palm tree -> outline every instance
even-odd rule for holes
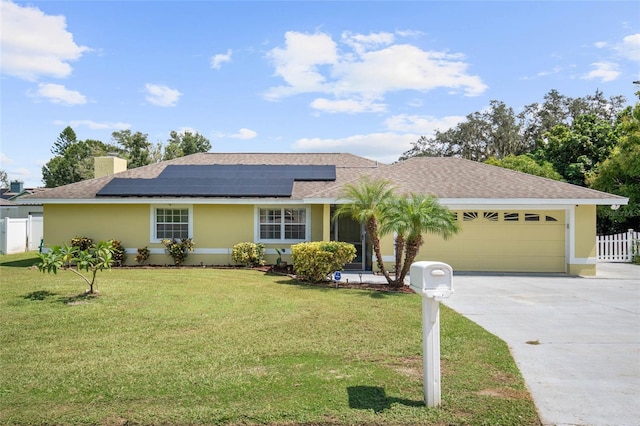
[[[435,197],[412,194],[408,197],[396,197],[390,202],[386,202],[381,210],[380,221],[380,234],[384,235],[392,232],[396,233],[395,240],[396,260],[395,269],[396,273],[394,281],[388,280],[393,285],[402,286],[411,266],[424,242],[423,233],[429,233],[439,235],[446,239],[450,237],[459,231],[459,227],[455,217],[448,208],[440,205]]]
[[[378,267],[389,283],[392,282],[382,260],[382,256],[380,248],[379,229],[379,218],[381,214],[383,206],[393,198],[392,188],[389,181],[383,180],[372,180],[365,176],[355,184],[348,184],[344,186],[342,193],[342,197],[351,201],[350,203],[340,205],[334,214],[334,219],[340,216],[346,215],[350,216],[357,221],[365,224],[365,228],[375,254]]]

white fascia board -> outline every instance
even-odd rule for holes
[[[573,205],[624,205],[628,204],[628,198],[622,198],[616,199],[552,199],[547,198],[533,199],[529,198],[511,199],[472,199],[442,198],[438,199],[439,203],[450,208],[458,207],[469,208],[485,208],[489,207],[512,208],[516,206],[519,208],[527,208],[548,209],[549,207],[560,208]]]
[[[104,198],[86,199],[33,199],[25,200],[19,199],[13,202],[17,204],[92,204],[100,205],[105,204],[170,204],[174,205],[187,204],[191,205],[214,204],[236,205],[273,204],[343,204],[351,202],[345,199],[325,198],[284,199],[272,198]],[[542,198],[538,199],[524,198],[495,199],[491,198],[441,198],[437,200],[442,204],[450,208],[531,208],[546,209],[550,207],[561,208],[572,205],[628,205],[629,198],[620,197],[620,198],[586,199],[558,199]]]

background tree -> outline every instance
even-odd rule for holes
[[[612,233],[623,232],[629,229],[640,229],[640,103],[636,103],[633,108],[628,108],[621,116],[619,131],[619,143],[612,151],[610,156],[597,166],[594,172],[588,176],[587,181],[592,188],[630,198],[628,205],[622,206],[617,210],[613,210],[606,206],[599,206],[598,211],[598,231],[602,233]]]
[[[600,121],[615,125],[617,115],[623,108],[626,102],[624,96],[605,97],[599,90],[593,95],[577,98],[573,98],[562,95],[556,90],[552,90],[544,96],[544,102],[526,105],[519,114],[515,115],[514,110],[503,102],[495,100],[491,101],[488,109],[468,114],[464,121],[446,131],[438,131],[431,137],[423,136],[413,144],[412,148],[402,154],[400,161],[416,156],[455,156],[482,162],[490,158],[500,159],[513,154],[515,156],[536,151],[543,139],[543,135],[552,131],[555,126],[562,125],[573,128],[577,119],[585,115],[591,115]]]
[[[211,148],[211,144],[209,140],[197,132],[193,133],[186,131],[182,133],[171,131],[165,150],[163,159],[167,160],[200,152],[208,152]]]
[[[147,165],[152,162],[150,153],[152,148],[151,142],[148,142],[148,135],[140,132],[133,133],[127,129],[128,130],[117,131],[112,133],[112,141],[118,144],[122,147],[121,153],[127,160],[127,168],[130,169]]]
[[[562,176],[556,171],[551,163],[546,161],[534,159],[532,155],[528,154],[522,154],[517,156],[513,155],[510,155],[501,159],[492,158],[488,159],[485,163],[538,176],[556,180],[564,180]]]
[[[415,156],[454,156],[477,161],[483,161],[491,157],[501,158],[510,154],[519,154],[525,152],[525,147],[521,145],[520,132],[520,126],[517,121],[515,114],[512,108],[506,106],[503,102],[492,100],[489,109],[467,115],[466,120],[455,127],[442,132],[437,131],[433,137],[429,138],[422,136],[413,146],[400,157],[400,161]]]
[[[0,187],[4,188],[8,188],[10,187],[10,183],[8,177],[7,172],[3,170],[0,170]]]
[[[567,182],[586,187],[586,177],[598,164],[606,159],[614,146],[618,143],[617,129],[607,121],[591,114],[578,116],[571,126],[559,125],[553,127],[551,131],[544,134],[536,155],[541,159],[552,163],[556,171],[561,174]]]
[[[523,140],[523,145],[527,147],[529,152],[535,150],[545,133],[550,132],[556,125],[564,125],[570,127],[577,118],[582,115],[592,115],[611,124],[614,124],[618,113],[623,110],[626,100],[623,96],[614,96],[607,99],[600,90],[591,95],[575,98],[564,96],[554,89],[545,95],[543,104],[533,103],[525,106],[518,116],[522,130],[521,136]]]
[[[56,155],[44,165],[42,169],[43,180],[45,187],[50,188],[77,182],[94,177],[94,157],[107,155],[114,147],[103,143],[97,140],[93,140],[77,141],[74,130],[67,126],[63,131],[52,147],[52,153]]]

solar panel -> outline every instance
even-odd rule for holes
[[[297,181],[335,181],[336,178],[335,165],[168,165],[158,177],[187,178],[210,178],[215,179],[229,177],[258,177],[262,179],[282,177],[292,178]]]
[[[157,196],[174,197],[291,197],[294,181],[335,181],[336,177],[335,166],[331,165],[168,165],[157,178],[150,179],[134,178],[114,178],[98,192],[96,196],[127,196],[150,197]]]

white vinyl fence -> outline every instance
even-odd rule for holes
[[[610,235],[597,236],[596,252],[597,254],[597,261],[608,262],[632,262],[634,254],[638,254],[638,250],[640,247],[640,232],[630,229],[625,233]]]
[[[12,254],[38,250],[43,236],[43,218],[30,216],[27,218],[8,218],[0,219],[0,252],[3,254]]]

